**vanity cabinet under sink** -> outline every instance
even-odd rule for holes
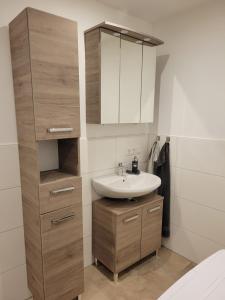
[[[85,36],[86,72],[86,115],[87,123],[100,124],[135,123],[149,123],[153,122],[155,87],[156,57],[156,46],[164,43],[156,38],[151,37],[154,42],[146,42],[147,38],[143,35],[134,32],[125,34],[122,32],[129,32],[116,26],[108,25],[105,23],[86,31]]]
[[[114,273],[114,280],[116,280],[119,272],[120,272],[141,259],[157,250],[161,247],[162,212],[163,206],[163,197],[153,193],[139,198],[135,201],[109,199],[105,198],[94,201],[93,206],[93,254],[97,262],[98,260]]]

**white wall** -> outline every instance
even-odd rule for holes
[[[91,189],[90,179],[94,176],[113,172],[118,161],[131,161],[132,156],[128,156],[128,149],[132,154],[133,148],[137,152],[143,165],[146,158],[150,136],[152,129],[147,125],[88,126],[86,134],[85,107],[85,77],[84,44],[83,31],[92,26],[105,20],[121,24],[148,33],[153,29],[151,25],[133,17],[124,14],[119,11],[107,7],[94,1],[58,0],[6,0],[0,0],[0,300],[23,300],[30,296],[26,283],[25,254],[24,249],[23,226],[19,168],[16,129],[14,101],[9,42],[8,29],[8,23],[26,6],[37,8],[78,21],[79,37],[80,91],[81,111],[81,169],[83,180],[84,234],[85,266],[91,263],[91,202],[98,197]],[[44,143],[42,149],[46,158],[50,148]],[[47,162],[49,167],[54,166],[57,162],[52,158]]]
[[[158,54],[157,97],[159,101],[158,134],[172,136],[171,148],[172,152],[172,206],[171,211],[172,231],[171,238],[165,242],[166,246],[196,262],[200,261],[213,252],[225,247],[225,237],[224,233],[225,223],[225,90],[224,86],[225,78],[225,2],[221,0],[212,0],[184,14],[172,17],[164,21],[154,24],[154,34],[158,36],[165,41],[165,46],[158,48]]]

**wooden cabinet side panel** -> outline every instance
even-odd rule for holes
[[[11,54],[12,68],[16,111],[17,129],[19,144],[28,147],[35,148],[35,130],[34,117],[33,96],[31,70],[30,56],[29,35],[27,19],[27,10],[23,10],[9,25],[10,41]]]
[[[99,28],[89,32],[85,34],[85,55],[86,63],[85,61],[86,67],[86,119],[87,123],[100,124],[101,122],[101,97],[100,93],[101,89],[101,65],[100,42],[100,32]]]
[[[27,19],[27,9],[25,9],[9,24],[11,55],[13,79],[15,99],[16,114],[19,149],[20,171],[23,208],[24,229],[27,269],[27,273],[28,285],[35,299],[44,299],[43,275],[42,264],[41,243],[38,194],[39,170],[37,159],[37,145],[35,139],[34,109],[33,104],[33,96],[30,59],[29,37]]]
[[[115,271],[115,219],[113,215],[102,208],[97,204],[95,202],[93,205],[93,251],[94,257],[98,259],[107,267],[113,272]]]
[[[27,274],[28,286],[30,289],[35,300],[36,299],[41,299],[39,300],[45,299],[44,294],[43,270],[42,257],[42,253],[40,229],[40,216],[38,211],[34,209],[32,205],[29,200],[23,197],[23,209],[24,231],[25,240],[26,258],[26,262]]]
[[[78,175],[79,172],[78,167],[79,169],[78,162],[78,140],[76,139],[61,139],[63,140],[58,140],[58,148],[59,164],[59,168],[63,171],[70,174],[77,175]]]

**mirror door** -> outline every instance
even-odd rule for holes
[[[156,47],[152,47],[144,45],[143,46],[143,54],[142,75],[142,81],[141,102],[141,123],[152,123],[154,118],[154,105],[155,89],[155,85],[156,63]]]
[[[141,84],[142,60],[142,44],[137,44],[135,39],[133,39],[127,36],[121,36],[121,51],[120,74],[120,112],[119,123],[140,123],[140,106]]]
[[[111,31],[101,29],[101,34],[101,94],[101,124],[113,124],[118,123],[119,117],[119,89],[120,67],[120,34],[117,34]]]

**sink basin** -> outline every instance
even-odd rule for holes
[[[161,180],[158,176],[148,173],[142,172],[138,175],[128,174],[125,176],[121,176],[113,174],[114,175],[109,175],[92,179],[93,186],[96,192],[100,195],[104,197],[115,198],[132,198],[142,196],[152,192],[158,188],[161,184]]]

